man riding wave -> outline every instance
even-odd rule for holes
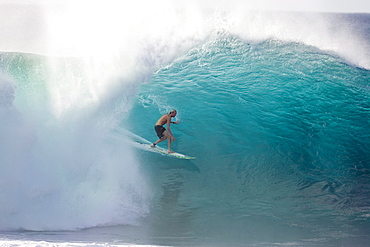
[[[174,153],[171,149],[171,145],[172,141],[175,141],[175,138],[172,133],[170,126],[171,123],[174,124],[178,124],[178,122],[171,122],[171,119],[177,115],[177,111],[174,109],[168,113],[161,116],[156,123],[154,127],[158,137],[159,137],[159,140],[153,143],[151,146],[153,148],[159,143],[167,139],[168,141],[168,153]],[[166,124],[167,124],[167,130],[162,126]]]

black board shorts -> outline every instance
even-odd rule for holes
[[[157,134],[157,135],[160,139],[164,137],[164,131],[166,131],[166,130],[163,126],[159,125],[157,125],[154,127]]]

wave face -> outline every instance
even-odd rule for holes
[[[92,228],[93,235],[110,236],[152,244],[216,246],[252,244],[257,245],[340,245],[363,246],[369,241],[370,220],[369,179],[370,174],[369,89],[370,76],[368,15],[330,15],[245,12],[242,7],[219,11],[191,6],[184,9],[168,6],[162,11],[157,7],[153,13],[161,16],[159,24],[156,19],[146,28],[142,21],[129,23],[143,28],[125,30],[123,49],[115,47],[102,57],[100,46],[98,56],[59,58],[20,53],[0,53],[0,159],[2,170],[0,174],[0,230],[58,231]],[[172,147],[175,151],[197,157],[194,161],[177,160],[132,148],[130,142],[133,133],[151,141],[157,140],[153,126],[158,117],[173,108],[177,109],[179,124],[172,127],[176,140]],[[102,42],[110,40],[111,28]],[[114,24],[121,23],[115,11]],[[118,226],[114,230],[100,226]],[[129,15],[136,20],[141,16]]]
[[[369,202],[370,134],[368,129],[370,104],[369,93],[370,72],[343,64],[339,59],[302,44],[276,41],[268,41],[257,44],[250,44],[232,36],[222,35],[192,50],[169,66],[158,71],[150,84],[143,85],[137,97],[129,119],[136,132],[155,141],[156,137],[152,127],[157,117],[173,108],[178,110],[179,125],[173,125],[172,130],[177,139],[173,146],[173,150],[198,157],[193,163],[156,157],[152,154],[145,155],[144,163],[152,172],[158,192],[154,216],[162,220],[154,225],[163,237],[175,237],[212,239],[219,243],[231,241],[246,243],[269,241],[297,241],[301,239],[323,242],[337,238],[362,237],[363,233],[369,230]]]

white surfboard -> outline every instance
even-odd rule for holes
[[[161,155],[168,156],[180,159],[194,159],[197,157],[193,157],[178,153],[168,153],[168,150],[160,147],[158,145],[154,147],[151,147],[151,144],[148,144],[136,142],[137,145],[139,145],[138,147],[144,150],[161,154]]]

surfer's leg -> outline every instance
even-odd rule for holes
[[[175,152],[171,150],[171,146],[172,140],[170,135],[167,131],[167,129],[164,133],[165,136],[168,141],[168,153],[173,153]]]
[[[155,126],[155,130],[157,134],[157,135],[159,138],[159,140],[152,144],[151,147],[153,148],[159,143],[167,139],[167,136],[165,135],[166,129],[162,126]]]
[[[173,153],[175,152],[171,150],[171,141],[172,143],[171,138],[167,138],[168,140],[168,153]]]
[[[152,149],[153,148],[159,143],[167,139],[166,135],[165,137],[164,135],[163,137],[151,145]]]

